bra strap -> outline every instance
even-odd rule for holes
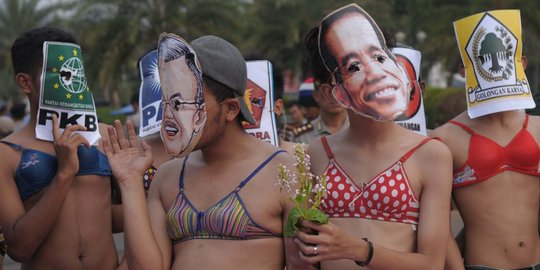
[[[276,156],[281,153],[286,152],[285,150],[279,150],[275,152],[270,156],[255,169],[251,174],[246,177],[246,179],[241,182],[236,189],[237,191],[239,190],[249,182],[255,175],[271,161]]]
[[[433,139],[435,139],[440,140],[437,138],[425,138],[418,144],[407,152],[400,158],[400,162],[405,162],[416,150],[427,142]]]
[[[182,167],[179,178],[179,187],[181,192],[183,191],[184,187],[184,173],[188,158],[189,158],[189,155],[185,157],[183,162]]]
[[[21,145],[5,141],[0,141],[0,143],[2,143],[10,147],[19,152],[23,150],[23,147]]]
[[[327,140],[326,136],[322,136],[321,138],[321,142],[324,149],[329,160],[333,159],[334,157],[334,155],[330,148],[328,143]]]
[[[460,122],[454,120],[451,120],[447,122],[450,123],[460,127],[467,132],[472,135],[472,134],[476,134],[475,133],[471,128]]]
[[[525,120],[523,124],[523,128],[526,129],[528,125],[529,116],[527,113],[526,116]]]

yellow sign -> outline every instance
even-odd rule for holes
[[[454,27],[463,64],[465,68],[468,112],[470,117],[473,118],[497,112],[520,109],[534,108],[535,104],[532,98],[530,86],[526,77],[522,63],[522,50],[521,23],[519,10],[495,10],[476,14],[454,22]]]

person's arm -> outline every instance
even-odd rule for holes
[[[60,136],[57,117],[53,115],[53,124],[54,146],[58,163],[57,172],[52,181],[36,204],[30,210],[26,211],[19,195],[12,170],[7,162],[2,162],[1,168],[0,209],[0,225],[4,232],[6,243],[9,247],[8,255],[15,260],[21,262],[28,262],[48,235],[56,222],[72,182],[79,168],[77,149],[80,144],[90,147],[88,141],[79,134],[72,132],[86,130],[81,125],[68,126]]]
[[[125,138],[120,122],[116,119],[114,127],[108,127],[109,140],[103,140],[103,148],[108,157],[112,170],[121,190],[124,219],[124,230],[126,259],[129,269],[170,269],[172,245],[166,234],[166,221],[165,212],[160,201],[158,189],[160,173],[156,174],[155,181],[152,186],[147,204],[143,184],[141,180],[145,171],[152,163],[152,156],[150,147],[143,141],[141,145],[137,138],[132,124],[129,120],[126,124],[129,138]]]
[[[452,166],[452,159],[449,151],[441,142],[430,142],[416,152],[423,152],[418,164],[430,164],[420,169],[421,173],[422,191],[420,202],[420,213],[417,236],[417,250],[413,253],[396,251],[373,243],[373,255],[368,267],[373,270],[386,269],[418,270],[423,269],[443,269],[448,238],[439,235],[447,235],[450,230],[449,220]],[[295,241],[302,251],[299,257],[310,263],[329,260],[346,259],[362,262],[368,257],[369,249],[368,242],[351,236],[344,232],[338,227],[330,223],[321,225],[303,221],[301,225],[318,231],[319,235],[308,235],[302,232],[298,232],[298,237]],[[314,256],[308,256],[304,254],[313,255],[313,245],[317,245],[318,255]]]
[[[446,253],[445,266],[444,270],[464,270],[464,266],[463,259],[461,255],[455,240],[453,236],[451,231],[449,235],[448,245]]]

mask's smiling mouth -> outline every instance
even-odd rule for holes
[[[175,124],[170,122],[171,121],[167,121],[166,120],[164,129],[167,135],[167,136],[174,137],[178,132],[179,131]]]
[[[382,87],[375,91],[368,93],[364,96],[364,100],[367,102],[375,101],[379,100],[383,101],[389,99],[394,98],[398,91],[398,87],[394,86],[384,86],[386,87]]]

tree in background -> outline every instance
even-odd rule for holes
[[[44,2],[39,0],[4,0],[0,2],[0,86],[0,98],[14,97],[19,94],[15,84],[10,52],[12,44],[18,36],[24,32],[34,28],[47,25],[58,25],[58,12],[66,7],[61,3],[50,3],[44,6]]]
[[[118,106],[122,100],[127,101],[132,92],[137,91],[140,82],[136,65],[138,58],[151,49],[155,48],[159,34],[165,31],[179,34],[189,41],[202,35],[211,34],[221,36],[237,45],[243,53],[259,55],[294,73],[297,78],[305,77],[308,72],[303,62],[303,40],[306,33],[320,21],[325,14],[350,2],[346,0],[328,1],[324,0],[103,0],[3,0],[0,4],[0,54],[3,58],[0,62],[0,96],[15,92],[9,53],[9,49],[15,38],[25,31],[35,27],[46,25],[58,26],[74,33],[82,45],[89,83],[98,101],[103,100]],[[540,93],[536,92],[540,84],[540,2],[516,0],[480,0],[476,1],[458,0],[365,0],[357,2],[372,15],[377,22],[391,33],[402,33],[403,42],[423,51],[422,71],[423,77],[434,63],[442,63],[450,72],[456,72],[460,59],[451,22],[475,13],[493,9],[510,8],[521,9],[525,52],[529,60],[527,74],[535,93],[535,99],[540,101]]]

